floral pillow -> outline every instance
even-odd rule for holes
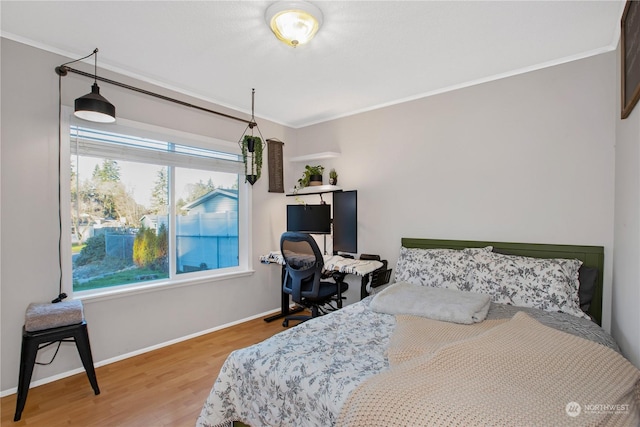
[[[494,302],[526,307],[532,307],[552,312],[562,312],[579,317],[589,318],[580,308],[578,272],[582,262],[576,259],[544,259],[507,255],[491,252],[476,252],[471,256],[468,283],[471,291],[489,294]]]
[[[417,285],[465,290],[469,290],[469,285],[467,281],[470,265],[469,261],[472,253],[479,252],[490,252],[493,247],[479,248],[469,248],[461,250],[449,249],[429,249],[401,247],[400,255],[397,263],[395,281],[397,282],[404,281]]]

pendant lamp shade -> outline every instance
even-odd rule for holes
[[[91,92],[75,100],[75,110],[74,115],[79,118],[93,122],[108,123],[115,122],[116,118],[115,110],[115,106],[100,94],[98,85],[94,82],[92,86]]]

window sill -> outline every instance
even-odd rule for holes
[[[190,278],[181,280],[167,281],[159,281],[151,283],[139,284],[114,288],[103,288],[94,290],[78,292],[74,292],[73,299],[90,302],[126,297],[134,295],[160,291],[171,290],[182,287],[197,285],[225,280],[238,278],[252,275],[256,270],[250,269],[251,270],[238,271],[212,276]]]

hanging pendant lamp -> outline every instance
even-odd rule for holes
[[[79,118],[89,121],[103,123],[110,123],[115,122],[116,118],[115,110],[115,106],[100,94],[97,82],[97,57],[98,49],[96,48],[93,52],[95,59],[94,83],[91,88],[91,92],[75,100],[75,110],[74,115]]]

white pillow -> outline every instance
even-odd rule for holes
[[[468,281],[471,291],[488,294],[494,302],[526,307],[532,307],[552,312],[562,312],[579,317],[589,318],[580,308],[578,272],[582,262],[576,259],[543,259],[519,256],[506,255],[492,252],[475,252],[470,258],[470,267]]]

